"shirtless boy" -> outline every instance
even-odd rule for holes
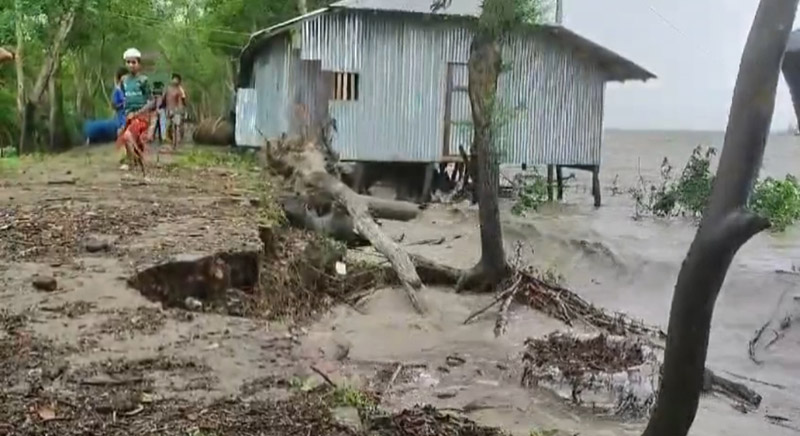
[[[182,86],[182,79],[180,74],[174,73],[170,84],[165,91],[164,95],[166,107],[169,129],[168,129],[171,137],[173,150],[175,150],[182,139],[182,124],[185,111],[186,94]]]

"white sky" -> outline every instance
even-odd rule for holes
[[[584,36],[606,46],[653,72],[659,77],[646,83],[628,82],[622,85],[610,84],[607,93],[605,126],[610,128],[657,129],[724,130],[742,50],[759,0],[564,0],[564,25]],[[776,130],[786,130],[794,118],[788,90],[781,76],[772,128]]]

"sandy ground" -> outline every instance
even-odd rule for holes
[[[515,434],[529,435],[532,430],[559,429],[565,434],[632,435],[641,432],[643,423],[600,418],[573,409],[546,392],[520,387],[520,355],[526,338],[568,328],[543,314],[519,307],[513,311],[507,335],[494,338],[492,315],[465,326],[462,321],[473,311],[487,304],[492,297],[455,295],[450,289],[426,288],[423,299],[431,310],[425,317],[415,314],[399,289],[378,290],[359,310],[340,305],[311,324],[300,327],[274,322],[163,308],[127,286],[125,279],[147,265],[179,255],[246,249],[259,246],[256,228],[261,213],[254,203],[253,176],[225,168],[180,168],[173,157],[160,157],[161,169],[151,175],[152,183],[143,186],[116,168],[117,155],[105,146],[26,163],[15,170],[5,170],[0,181],[0,298],[3,352],[0,434],[45,434],[51,410],[61,425],[71,426],[68,404],[41,402],[50,395],[93,387],[90,396],[101,402],[113,401],[111,390],[103,388],[103,377],[140,383],[145,377],[147,401],[138,396],[133,410],[96,417],[95,434],[124,434],[99,429],[124,428],[126,420],[167,419],[151,405],[171,401],[191,404],[170,417],[176,421],[200,421],[195,410],[228,398],[241,405],[287,398],[298,384],[320,384],[324,373],[339,385],[368,386],[385,392],[382,406],[397,410],[419,404],[456,409],[482,424],[501,427]],[[547,267],[563,264],[583,272],[567,283],[605,303],[612,299],[603,289],[630,284],[639,267],[629,252],[617,251],[591,239],[550,233],[547,225],[507,218],[504,225],[507,243],[523,239],[536,250],[529,258]],[[403,234],[407,249],[458,267],[469,267],[478,257],[477,211],[466,207],[435,206],[411,223],[384,223],[384,228],[394,237]],[[694,434],[715,435],[766,432],[777,435],[796,434],[800,419],[787,388],[763,391],[768,409],[741,415],[724,399],[704,397]],[[661,314],[651,322],[663,323],[667,309],[661,300],[636,315]],[[56,290],[41,290],[32,286],[36,277],[56,280]],[[789,419],[778,427],[764,418],[770,412]],[[95,253],[86,243],[107,240],[107,246]],[[444,243],[415,245],[418,240],[445,237]],[[667,274],[652,278],[662,287],[672,278]],[[400,365],[400,370],[391,385],[385,379]],[[26,421],[30,432],[9,429]],[[260,434],[228,429],[217,434]],[[178,434],[190,434],[188,423]]]

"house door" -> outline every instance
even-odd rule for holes
[[[443,157],[445,158],[459,155],[459,146],[463,147],[465,151],[469,153],[473,134],[471,109],[468,91],[468,69],[466,63],[448,63],[446,71],[446,84],[445,105],[444,124]]]

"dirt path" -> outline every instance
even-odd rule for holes
[[[382,394],[381,407],[396,411],[427,403],[524,436],[535,430],[558,428],[566,434],[626,435],[641,432],[642,422],[624,423],[574,411],[547,392],[521,388],[521,353],[525,339],[566,327],[543,314],[523,309],[514,310],[507,335],[495,340],[492,331],[495,319],[489,315],[465,327],[462,320],[492,298],[459,296],[446,289],[427,288],[424,297],[433,311],[423,318],[413,312],[399,289],[379,289],[357,309],[341,304],[312,324],[292,327],[281,322],[163,308],[130,287],[125,281],[142,268],[172,258],[260,248],[256,223],[268,217],[257,189],[260,175],[246,162],[197,151],[161,158],[150,184],[142,185],[116,169],[117,156],[106,146],[21,164],[0,174],[0,377],[0,434],[43,434],[308,435],[354,434],[361,429],[352,408],[369,402],[360,391]],[[385,229],[396,237],[402,234],[409,250],[464,268],[477,258],[477,221],[472,210],[434,207],[412,223],[385,223]],[[419,430],[432,422],[456,424],[428,409],[413,409],[382,424],[371,434],[494,434],[490,429],[471,429],[469,422],[434,433]],[[703,404],[715,416],[731,416],[730,405],[719,400]],[[587,251],[610,269],[619,260],[595,246]],[[758,424],[734,416],[728,423],[760,432]],[[444,242],[419,245],[415,242],[443,237]],[[325,385],[327,377],[338,389],[311,388]],[[536,233],[517,227],[506,232]],[[572,250],[588,250],[579,243]]]

